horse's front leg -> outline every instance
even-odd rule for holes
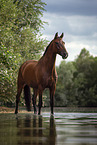
[[[38,90],[37,89],[33,89],[34,94],[33,95],[32,99],[34,110],[34,114],[37,114],[36,103],[36,99],[38,94]]]
[[[39,108],[38,115],[42,114],[41,113],[42,101],[42,91],[40,91],[39,94],[39,105],[38,103]]]
[[[52,86],[49,88],[50,92],[50,100],[51,112],[52,116],[54,112],[54,110],[53,112],[54,102],[54,98],[56,86],[55,81]]]

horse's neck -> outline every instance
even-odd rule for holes
[[[48,48],[47,52],[45,54],[42,58],[41,61],[43,61],[43,65],[44,63],[43,68],[44,66],[46,70],[51,73],[55,68],[56,54],[52,52],[52,48]]]
[[[45,58],[46,61],[45,62],[46,65],[51,72],[55,67],[56,55],[57,54],[50,53],[52,54],[48,53],[50,54],[46,53]]]

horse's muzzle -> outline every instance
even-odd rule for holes
[[[66,59],[68,57],[68,53],[63,53],[62,56],[63,59]]]

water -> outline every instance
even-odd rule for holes
[[[1,112],[0,117],[0,145],[97,145],[97,113],[55,113],[54,118],[52,115],[51,117],[49,113],[42,113],[42,116],[34,115],[31,113],[20,113],[17,115],[10,113],[2,114]]]

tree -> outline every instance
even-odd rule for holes
[[[76,59],[76,60],[72,62],[68,62],[66,63],[65,61],[61,62],[61,63],[57,69],[58,76],[58,80],[56,88],[55,99],[55,106],[70,106],[87,107],[97,107],[97,76],[96,78],[97,70],[97,57],[94,57],[90,55],[89,50],[88,52],[85,48],[83,49],[82,49],[80,53]]]
[[[18,70],[21,64],[25,61],[29,59],[39,59],[41,52],[44,48],[47,43],[47,41],[41,38],[40,28],[43,27],[44,22],[41,19],[41,18],[43,14],[45,3],[41,2],[41,0],[22,0],[24,1],[18,0],[13,0],[15,1],[10,0],[4,1],[6,0],[0,0],[0,71],[0,84],[1,82],[0,89],[0,102],[6,103],[7,102],[15,102],[16,86],[16,80],[18,72]]]
[[[40,52],[41,48],[43,50],[45,43],[45,41],[39,37],[41,37],[41,34],[39,33],[40,27],[42,27],[44,22],[42,20],[41,22],[41,17],[43,14],[44,7],[45,3],[42,3],[41,0],[25,0],[20,2],[18,6],[17,2],[18,4],[18,1],[14,4],[12,0],[8,0],[8,1],[1,0],[0,3],[0,27],[1,34],[0,41],[5,47],[9,49],[10,48],[14,49],[15,52],[21,52],[22,57],[26,56],[26,51],[28,52],[29,48],[30,49],[34,50],[34,53]],[[30,56],[30,58],[32,58],[31,54]],[[28,53],[30,54],[32,53]]]
[[[71,105],[71,99],[70,101],[71,95],[70,90],[71,90],[73,82],[73,73],[75,72],[75,68],[73,64],[73,62],[67,62],[67,63],[64,61],[62,61],[60,65],[57,69],[58,76],[58,80],[56,88],[55,99],[55,105],[58,106],[69,106],[70,103]]]
[[[88,52],[85,48],[83,49],[82,49],[78,57],[75,61],[76,72],[74,74],[74,84],[76,95],[76,99],[78,103],[78,106],[97,106],[97,97],[96,92],[97,86],[96,84],[97,80],[95,78],[96,72],[97,74],[97,69],[94,68],[97,68],[96,65],[95,60],[96,62],[96,58],[92,58],[94,57],[89,54],[89,50]]]

